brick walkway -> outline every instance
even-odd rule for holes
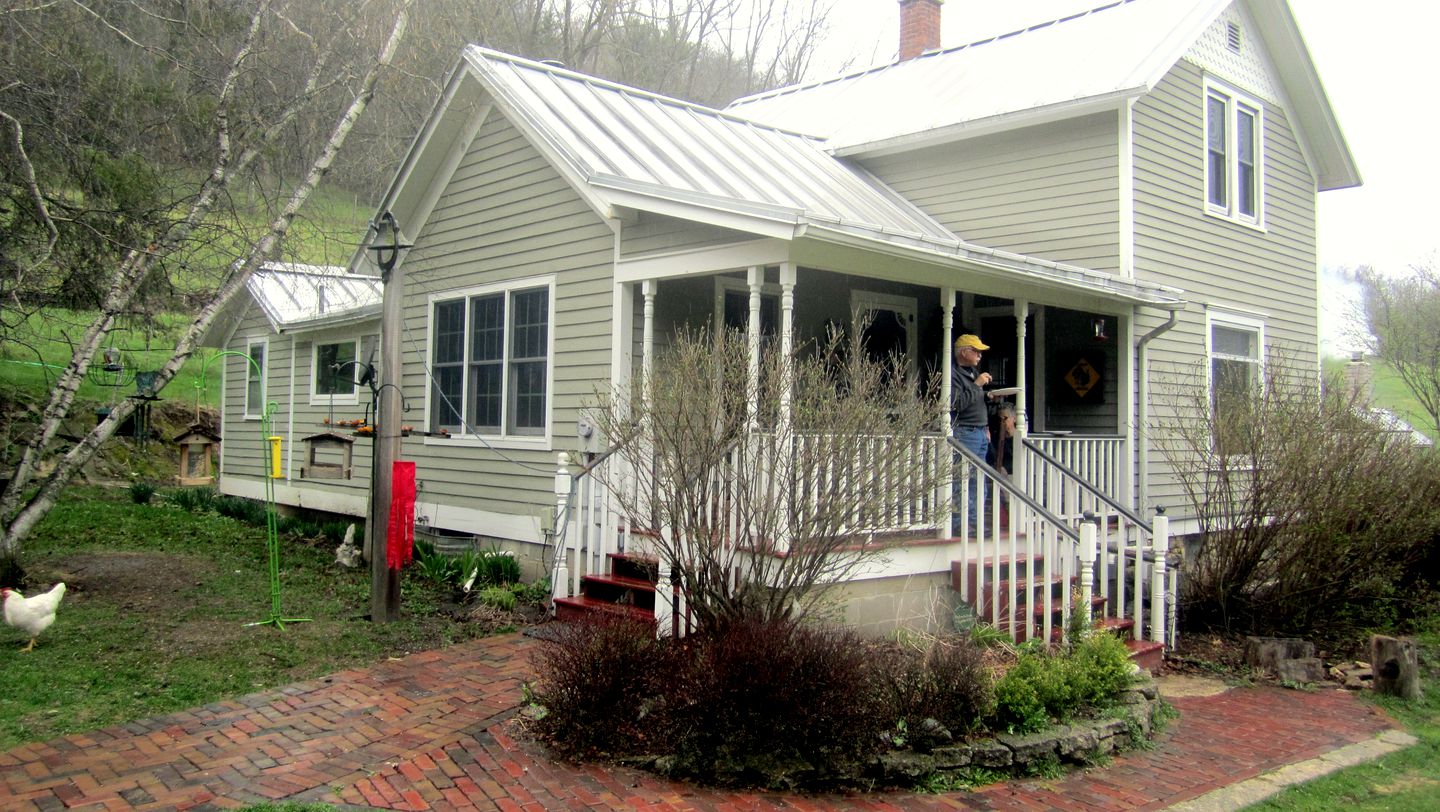
[[[1006,782],[974,793],[931,796],[904,793],[807,796],[698,789],[627,769],[566,764],[552,760],[537,745],[511,736],[532,639],[506,634],[202,708],[48,742],[25,745],[0,755],[0,808],[44,810],[219,809],[282,799],[401,810],[538,810],[573,809],[735,810],[1104,809],[1159,808],[1370,737],[1391,726],[1387,717],[1341,691],[1307,693],[1271,688],[1238,688],[1217,696],[1173,699],[1181,715],[1155,749],[1121,755],[1108,769],[1077,772],[1059,780]]]

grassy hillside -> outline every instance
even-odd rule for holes
[[[1372,401],[1374,405],[1393,411],[1431,439],[1437,439],[1437,432],[1429,416],[1393,369],[1381,360],[1371,359],[1372,377]],[[1325,358],[1324,369],[1327,376],[1341,376],[1347,361],[1336,358]]]

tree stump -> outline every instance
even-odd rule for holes
[[[1373,689],[1378,692],[1412,700],[1420,698],[1421,694],[1417,649],[1413,641],[1409,639],[1375,635],[1370,640],[1371,662],[1374,676]]]

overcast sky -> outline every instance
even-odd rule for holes
[[[1395,274],[1440,254],[1440,158],[1432,147],[1440,141],[1440,123],[1436,32],[1440,30],[1440,3],[1417,0],[1289,0],[1362,175],[1364,186],[1319,194],[1318,248],[1322,270],[1367,264]],[[821,60],[835,67],[850,58],[858,67],[894,59],[898,38],[898,0],[835,0],[830,43]],[[942,7],[942,46],[949,47],[1015,29],[1025,17],[1057,18],[1066,11],[1103,5],[1109,0],[948,0]],[[1327,290],[1329,317],[1335,317],[1342,291],[1332,283]]]

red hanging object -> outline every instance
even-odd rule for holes
[[[412,560],[414,541],[414,508],[416,497],[416,465],[414,461],[393,461],[392,476],[392,492],[387,533],[387,564],[390,570],[400,570]]]

